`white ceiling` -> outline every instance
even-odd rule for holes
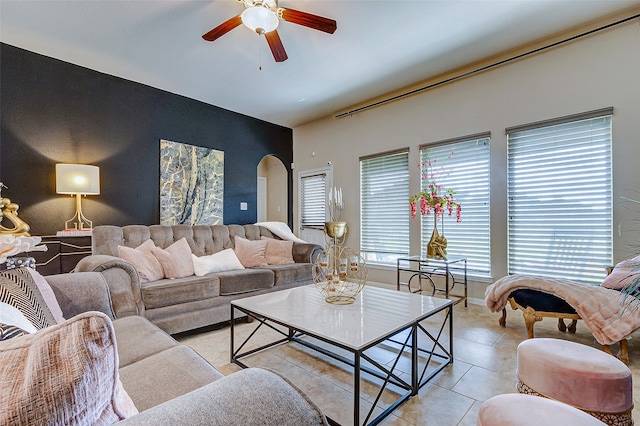
[[[332,35],[283,21],[277,29],[290,59],[282,63],[275,63],[265,40],[241,25],[214,42],[205,42],[201,37],[204,33],[242,11],[242,5],[234,0],[0,0],[0,40],[5,43],[205,102],[217,106],[292,128],[309,121],[331,115],[350,106],[452,69],[597,18],[640,5],[640,0],[408,0],[281,0],[280,5],[337,20],[337,31]]]

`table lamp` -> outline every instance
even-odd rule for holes
[[[56,192],[59,194],[70,194],[76,196],[76,213],[72,218],[65,222],[65,230],[80,230],[92,228],[92,221],[88,219],[83,215],[81,207],[81,195],[100,195],[99,167],[90,165],[72,164],[56,164]]]

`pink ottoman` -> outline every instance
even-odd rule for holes
[[[493,397],[486,401],[480,408],[477,420],[477,426],[538,426],[551,425],[574,426],[602,426],[606,424],[592,416],[569,405],[548,399],[535,396],[519,394],[505,394]]]
[[[584,411],[609,425],[633,425],[632,413],[633,406],[632,387],[632,375],[628,367],[616,358],[597,349],[577,343],[558,339],[538,338],[524,341],[517,348],[518,392],[549,398],[571,405]]]

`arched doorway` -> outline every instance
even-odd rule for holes
[[[257,221],[278,221],[288,223],[288,174],[286,168],[280,159],[272,155],[267,155],[259,162],[257,171],[258,181],[257,185],[258,191],[258,202]]]

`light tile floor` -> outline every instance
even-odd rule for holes
[[[419,394],[402,405],[383,421],[382,425],[475,425],[478,411],[481,403],[495,395],[515,392],[516,350],[518,344],[526,338],[526,331],[520,311],[512,311],[509,307],[506,328],[501,328],[498,323],[499,314],[493,314],[485,306],[469,304],[466,309],[461,303],[454,307],[454,362],[420,390]],[[244,361],[251,366],[260,366],[277,371],[289,379],[305,392],[332,419],[344,425],[351,425],[353,414],[353,381],[348,368],[300,345],[288,344],[257,353]],[[176,336],[178,340],[194,349],[224,374],[229,374],[241,369],[230,361],[230,326],[215,330]],[[556,319],[548,318],[535,325],[536,337],[548,337],[566,339],[595,347],[599,346],[583,323],[579,320],[577,333],[573,334],[558,331]],[[630,368],[634,377],[634,419],[640,419],[640,341],[637,337],[629,342]],[[374,383],[363,381],[361,412],[370,409],[376,394]],[[238,324],[236,334],[245,337],[255,328],[255,322]],[[267,343],[276,333],[256,335],[258,343]],[[389,402],[392,392],[385,391],[378,406]],[[380,349],[379,358],[385,360],[385,351]],[[374,414],[382,411],[377,407]]]

